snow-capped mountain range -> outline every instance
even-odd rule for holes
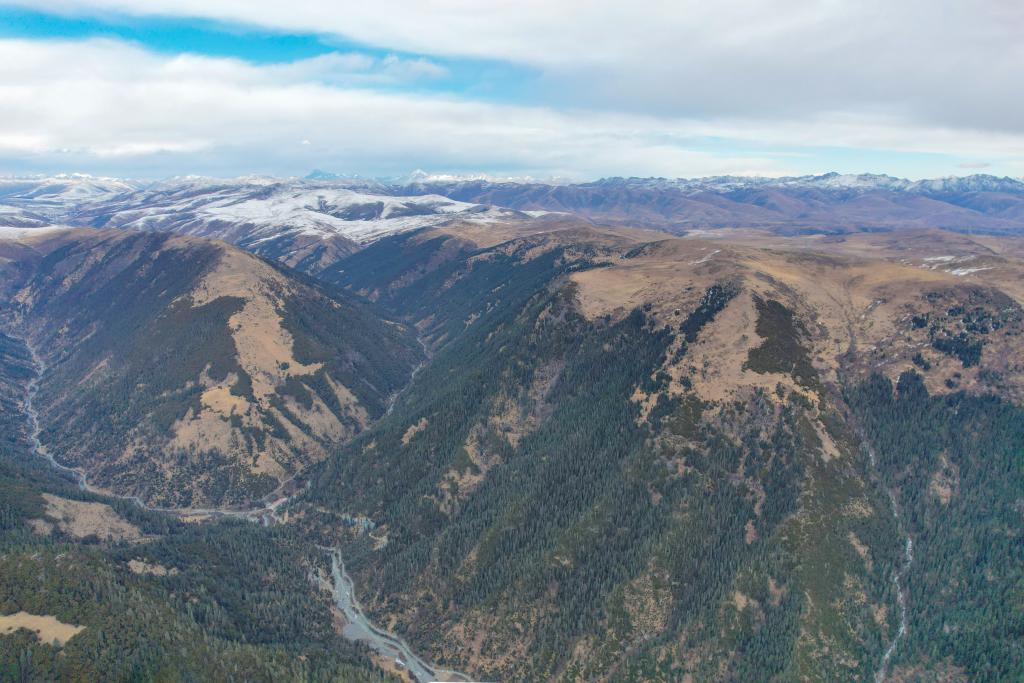
[[[959,192],[1008,192],[1024,194],[1024,180],[981,174],[962,177],[949,177],[914,181],[882,174],[841,174],[833,172],[820,175],[785,177],[715,176],[691,179],[635,178],[608,178],[596,182],[600,184],[623,184],[647,187],[670,187],[694,191],[709,190],[731,190],[756,187],[782,189],[817,189],[867,192],[880,190],[918,194],[929,194]]]
[[[0,180],[0,224],[24,227],[54,223],[91,227],[163,231],[222,239],[252,251],[314,272],[323,264],[331,263],[380,237],[456,220],[484,222],[530,218],[527,213],[427,194],[399,196],[378,185],[356,189],[341,182],[253,177],[224,180],[199,177],[180,177],[147,184],[82,176],[56,178]]]
[[[450,220],[454,218],[497,218],[514,212],[431,194],[407,196],[361,192],[340,185],[298,181],[269,183],[248,179],[239,183],[211,183],[203,181],[160,183],[117,199],[81,205],[75,216],[76,221],[88,220],[91,224],[120,228],[161,229],[173,226],[174,231],[200,235],[243,226],[257,239],[272,238],[282,229],[296,236],[338,235],[358,243],[370,242],[381,236]]]
[[[482,180],[444,181],[420,180],[401,188],[404,193],[432,192],[463,201],[489,203],[519,209],[567,212],[599,222],[647,227],[676,233],[692,229],[735,227],[764,228],[784,232],[872,230],[923,227],[998,233],[1024,233],[1024,180],[983,175],[915,181],[874,174],[850,175],[830,174],[783,178],[713,177],[693,179],[641,178],[608,178],[586,183],[560,184]]]
[[[89,202],[107,199],[135,191],[145,186],[143,182],[113,178],[92,176],[84,174],[62,174],[53,176],[0,177],[0,204],[11,206],[19,206],[37,213],[52,212],[56,215],[64,211],[70,206],[80,202]]]
[[[420,171],[399,179],[368,179],[317,172],[304,179],[253,176],[227,180],[188,176],[153,182],[75,175],[0,179],[0,226],[39,227],[52,224],[165,231],[223,239],[256,252],[313,271],[380,238],[453,221],[495,222],[529,220],[548,212],[574,215],[596,223],[640,226],[678,233],[693,229],[752,227],[787,232],[871,230],[925,227],[1004,234],[1024,234],[1024,180],[983,175],[914,181],[875,174],[759,178],[724,176],[693,179],[639,178],[608,178],[586,183],[547,182],[428,174]]]

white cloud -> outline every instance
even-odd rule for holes
[[[429,60],[420,58],[406,59],[391,55],[378,59],[362,53],[342,53],[334,52],[289,63],[268,65],[253,69],[243,62],[235,63],[234,68],[238,71],[247,71],[263,81],[271,77],[282,83],[304,82],[308,81],[339,85],[370,85],[410,83],[424,79],[442,78],[448,74],[448,69]]]
[[[258,66],[238,60],[188,55],[157,55],[130,44],[104,40],[77,42],[0,40],[0,63],[7,65],[0,79],[0,157],[31,165],[157,176],[172,173],[301,173],[315,167],[375,174],[399,173],[417,167],[456,171],[475,170],[543,176],[769,174],[789,173],[801,149],[825,146],[940,153],[995,160],[1024,158],[1024,135],[922,124],[894,114],[813,113],[784,119],[726,116],[688,117],[497,104],[443,96],[370,89],[373,79],[394,69],[406,73],[424,68],[415,60],[374,60],[356,55],[331,55],[285,64]],[[708,139],[731,141],[731,149],[765,149],[763,153],[708,151]]]
[[[969,2],[922,0],[632,0],[501,0],[485,2],[466,0],[288,0],[21,0],[35,8],[72,13],[104,11],[130,14],[205,17],[278,29],[340,35],[384,48],[430,55],[478,57],[512,62],[538,68],[547,87],[546,96],[564,103],[685,117],[726,116],[790,118],[827,112],[882,113],[936,126],[1024,131],[1024,96],[1018,82],[1024,66],[1024,9],[1018,0],[976,0]]]

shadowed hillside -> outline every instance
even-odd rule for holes
[[[66,230],[5,244],[4,323],[9,333],[26,339],[44,369],[38,397],[43,444],[61,463],[82,468],[95,486],[172,507],[240,505],[270,494],[278,485],[325,456],[329,448],[350,439],[383,414],[392,395],[405,385],[421,354],[413,336],[404,326],[379,319],[367,306],[337,292],[289,274],[253,256],[218,242],[156,234]]]
[[[892,377],[926,363],[925,382],[939,394],[963,390],[1020,397],[1021,305],[990,283],[1004,276],[962,271],[971,259],[991,259],[991,269],[1019,272],[1017,256],[979,243],[931,242],[941,261],[924,251],[913,263],[871,238],[847,243],[783,242],[753,232],[733,241],[665,240],[638,232],[577,229],[523,236],[452,227],[386,239],[349,258],[326,275],[418,326],[434,356],[390,415],[319,468],[301,515],[322,542],[340,543],[375,615],[436,659],[490,680],[872,680],[903,624],[893,578],[918,602],[916,574],[902,574],[904,534],[921,532],[891,510],[888,479],[868,458],[875,431],[862,432],[841,392],[882,372]],[[941,656],[897,648],[893,672],[974,672],[964,650],[949,648]],[[986,672],[1018,672],[1021,660],[1014,654]],[[994,633],[976,647],[1002,648]]]

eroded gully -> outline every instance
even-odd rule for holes
[[[890,503],[890,509],[896,523],[898,532],[903,540],[904,549],[902,565],[893,572],[892,580],[895,587],[899,612],[899,625],[896,632],[885,651],[874,679],[876,683],[884,683],[888,674],[889,667],[892,657],[896,651],[900,641],[904,638],[908,630],[906,577],[914,560],[913,549],[913,540],[905,529],[897,499],[891,488],[885,487]],[[877,463],[875,451],[869,445],[867,449],[872,467],[877,474]]]

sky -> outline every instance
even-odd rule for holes
[[[1019,0],[407,0],[41,0],[0,2],[0,175],[73,172],[142,178],[182,175],[304,175],[314,169],[370,177],[398,177],[419,168],[437,174],[519,178],[584,180],[610,176],[797,175],[828,172],[879,172],[913,179],[979,173],[1024,177],[1024,3]]]

